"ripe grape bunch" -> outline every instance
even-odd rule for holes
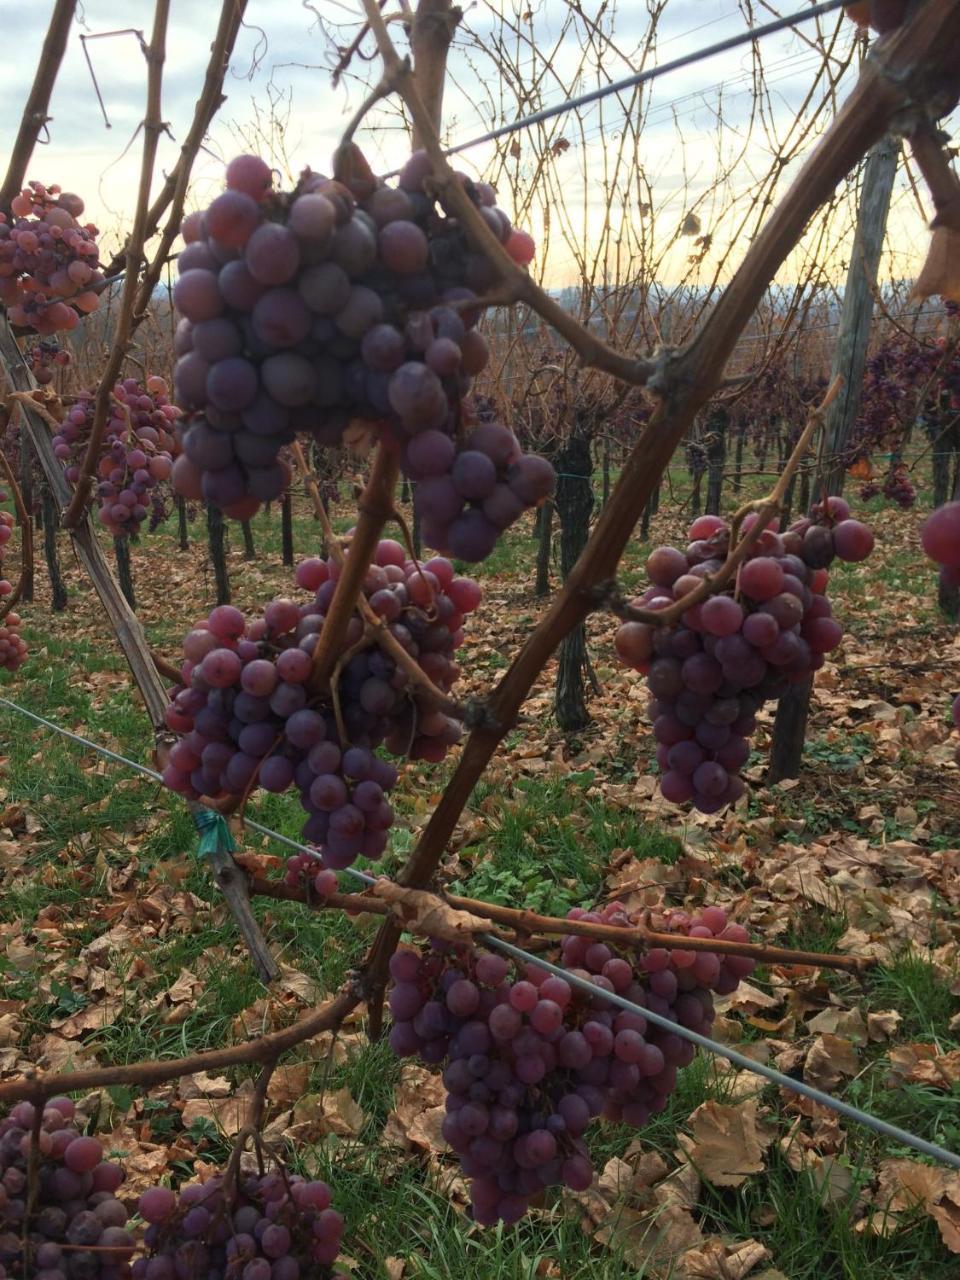
[[[290,473],[277,454],[301,430],[323,444],[368,443],[375,435],[398,453],[407,476],[417,482],[415,501],[426,545],[472,563],[486,558],[501,532],[551,491],[555,476],[550,462],[536,455],[524,455],[511,431],[497,423],[473,424],[465,396],[488,360],[487,344],[475,326],[481,310],[467,304],[495,281],[485,258],[470,251],[457,220],[443,215],[426,189],[432,168],[424,152],[409,159],[395,187],[359,180],[351,187],[306,170],[293,194],[275,192],[269,167],[254,155],[238,156],[226,169],[227,188],[204,212],[187,217],[174,301],[183,318],[177,329],[175,383],[177,402],[192,412],[174,472],[177,489],[186,497],[211,501],[235,518],[246,518],[285,489]],[[497,208],[492,187],[462,179],[485,220],[514,260],[526,265],[533,257],[533,241]]]
[[[163,776],[168,788],[194,798],[245,794],[257,786],[274,793],[296,786],[307,817],[302,836],[320,848],[325,869],[342,870],[360,855],[377,859],[385,848],[394,813],[386,798],[398,778],[395,766],[373,754],[380,745],[395,756],[439,762],[460,736],[460,723],[437,708],[392,656],[378,646],[375,632],[356,611],[343,640],[345,661],[335,681],[336,705],[331,690],[312,688],[313,657],[340,571],[333,557],[307,560],[297,567],[297,584],[316,594],[304,604],[281,598],[266,606],[262,618],[248,625],[243,613],[230,606],[217,607],[185,637],[181,684],[171,691],[165,723],[182,737],[172,749]],[[382,539],[363,583],[369,607],[438,689],[448,693],[460,673],[453,655],[462,642],[464,617],[480,604],[481,589],[470,579],[456,577],[448,560],[434,557],[418,569],[398,542]],[[298,854],[287,864],[290,883],[296,883],[315,861]],[[315,884],[319,893],[331,892],[336,882],[321,873]]]
[[[35,380],[40,385],[49,385],[53,380],[56,368],[66,368],[71,362],[71,354],[56,338],[39,339],[27,348],[26,354],[29,365]]]
[[[960,501],[954,501],[941,506],[930,515],[922,527],[921,540],[925,553],[940,566],[941,581],[946,587],[953,588],[960,587]]]
[[[27,646],[19,632],[21,617],[11,609],[4,613],[4,601],[14,593],[13,583],[3,574],[3,562],[5,549],[13,535],[14,517],[10,512],[0,511],[0,670],[5,669],[15,672],[27,657]],[[0,501],[6,500],[6,492],[0,492]]]
[[[329,1185],[277,1169],[258,1176],[240,1174],[234,1191],[224,1176],[215,1175],[203,1183],[186,1185],[177,1193],[163,1185],[149,1188],[139,1198],[139,1213],[148,1224],[144,1239],[151,1256],[137,1259],[131,1270],[132,1280],[220,1280],[223,1276],[239,1280],[304,1280],[343,1276],[343,1272],[330,1270],[339,1254],[344,1219],[332,1206]]]
[[[591,1120],[599,1116],[640,1128],[665,1107],[676,1085],[678,1069],[693,1060],[694,1047],[675,1033],[655,1027],[641,1013],[622,1010],[603,997],[609,991],[695,1032],[709,1033],[714,1017],[712,993],[731,993],[754,965],[749,958],[680,949],[622,950],[582,935],[566,935],[562,942],[563,966],[598,989],[594,997],[533,963],[520,970],[500,956],[434,941],[424,953],[401,948],[390,959],[391,1046],[400,1057],[417,1055],[427,1064],[442,1064],[447,1096],[443,1133],[471,1182],[472,1214],[479,1223],[516,1222],[546,1187],[564,1185],[579,1192],[589,1187],[594,1172],[583,1136]],[[707,907],[697,918],[680,911],[666,913],[661,927],[680,936],[747,941],[748,932],[717,907]],[[600,912],[570,911],[571,920],[619,926],[635,924],[621,903],[611,903]]]
[[[11,219],[0,210],[0,300],[7,308],[11,322],[46,336],[77,327],[80,313],[90,313],[99,305],[96,287],[105,279],[99,269],[96,226],[77,222],[85,207],[81,197],[32,180],[11,202]]]
[[[94,1137],[82,1136],[74,1123],[76,1107],[68,1097],[53,1098],[44,1105],[40,1130],[37,1195],[27,1222],[28,1162],[35,1109],[31,1102],[16,1103],[0,1127],[0,1277],[28,1276],[43,1280],[121,1280],[131,1274],[129,1264],[136,1246],[127,1224],[129,1213],[115,1194],[125,1178],[121,1165],[105,1160],[101,1143]]]
[[[700,812],[713,813],[740,798],[746,789],[740,771],[749,757],[749,739],[756,729],[756,713],[765,701],[779,698],[788,685],[803,681],[824,664],[824,655],[837,647],[843,637],[826,595],[828,567],[835,558],[855,563],[866,559],[875,544],[869,527],[851,518],[846,501],[832,496],[781,534],[773,523],[762,532],[729,588],[686,611],[678,625],[658,628],[638,621],[626,621],[615,634],[619,658],[647,676],[663,798],[677,804],[691,801]],[[719,516],[701,516],[691,526],[686,551],[667,546],[654,550],[645,565],[652,584],[633,604],[658,611],[683,597],[720,569],[729,550],[730,528]],[[741,526],[746,533],[757,517],[748,515]]]
[[[172,475],[175,425],[181,411],[169,401],[167,382],[159,376],[149,376],[142,385],[135,377],[118,381],[113,390],[97,469],[98,481],[95,491],[100,522],[114,535],[136,535],[148,513],[148,504],[163,504],[158,486]],[[96,392],[83,391],[66,413],[54,438],[54,454],[64,463],[67,480],[76,485],[94,419]]]

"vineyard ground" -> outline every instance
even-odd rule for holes
[[[643,683],[614,664],[610,620],[590,620],[591,653],[603,691],[589,729],[566,741],[550,722],[551,666],[466,812],[443,875],[470,894],[553,913],[606,894],[676,904],[729,899],[754,933],[778,944],[875,954],[882,963],[863,980],[829,971],[764,969],[722,1006],[717,1033],[746,1051],[948,1148],[960,1150],[960,779],[953,761],[946,711],[960,683],[960,647],[933,610],[934,585],[917,548],[918,513],[877,510],[878,552],[873,563],[839,569],[832,584],[836,610],[851,634],[818,685],[803,779],[769,791],[760,785],[770,717],[757,737],[753,794],[736,814],[694,819],[661,802],[654,789]],[[606,1125],[593,1140],[604,1176],[595,1192],[555,1202],[506,1233],[475,1230],[462,1215],[463,1193],[438,1143],[440,1095],[425,1072],[396,1063],[383,1045],[366,1045],[361,1021],[305,1045],[272,1083],[267,1136],[292,1138],[295,1163],[330,1172],[347,1224],[345,1247],[359,1277],[496,1277],[752,1276],[755,1280],[950,1280],[960,1265],[960,1177],[928,1167],[873,1135],[704,1058],[686,1069],[668,1110],[640,1134]],[[285,973],[269,994],[256,980],[193,852],[197,837],[175,797],[0,707],[0,1073],[178,1055],[283,1025],[340,981],[362,954],[378,922],[260,900],[256,912]],[[14,681],[0,678],[4,696],[137,760],[147,760],[148,724],[66,546],[70,612],[52,618],[42,572],[35,604],[23,610],[32,656]],[[196,1076],[141,1096],[119,1087],[84,1100],[84,1112],[126,1160],[134,1190],[168,1167],[185,1179],[223,1162],[250,1098],[250,1071],[239,1069],[237,1102],[222,1079]],[[502,669],[541,609],[531,592],[535,546],[527,523],[481,570],[487,597],[468,638],[463,666],[468,687],[478,691]],[[210,608],[212,583],[199,519],[182,554],[167,527],[133,549],[134,580],[151,643],[174,658],[185,620]],[[236,603],[251,610],[289,589],[275,514],[253,522],[259,558],[246,565],[234,534],[229,558]],[[384,869],[397,867],[430,813],[448,770],[414,769],[398,789],[399,824]],[[289,796],[259,799],[251,813],[275,830],[296,834],[299,808]],[[299,559],[316,548],[316,527],[298,498],[295,538]],[[654,520],[656,541],[681,537],[675,514]],[[624,580],[637,581],[647,549],[634,543]],[[251,834],[244,847],[275,859],[280,851]],[[681,504],[689,482],[679,469],[672,476]],[[686,1250],[685,1271],[665,1260]]]

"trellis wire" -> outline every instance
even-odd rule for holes
[[[571,985],[635,1014],[706,1051],[789,1091],[803,1096],[900,1144],[960,1171],[960,1156],[813,1087],[754,1060],[728,1046],[704,1036],[628,1000],[614,992],[604,990],[573,973],[540,957],[535,956],[492,934],[479,934],[477,938],[487,946],[498,950],[525,964],[531,964],[562,978]],[[94,752],[120,763],[158,782],[162,782],[160,773],[119,753],[72,732],[0,695],[0,704]],[[320,860],[317,851],[293,839],[249,819],[245,819],[246,826],[309,857]],[[376,878],[354,868],[345,868],[346,873],[366,884],[376,884]]]
[[[826,0],[801,11],[746,30],[742,33],[694,51],[562,102],[494,128],[479,136],[445,149],[444,154],[448,156],[459,154],[477,145],[496,140],[610,96],[652,81],[664,75],[761,39],[767,36],[838,10],[850,0]],[[401,170],[395,170],[382,176],[389,177],[396,176]]]

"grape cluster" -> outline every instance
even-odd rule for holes
[[[123,1280],[131,1275],[130,1261],[136,1245],[127,1227],[128,1212],[115,1194],[125,1177],[120,1165],[104,1160],[102,1144],[94,1137],[82,1136],[74,1123],[75,1107],[71,1099],[61,1096],[45,1103],[39,1135],[38,1193],[27,1223],[28,1161],[35,1110],[31,1102],[16,1103],[0,1126],[0,1277],[27,1276],[45,1280]]]
[[[307,560],[297,567],[297,583],[316,594],[306,604],[279,598],[265,608],[262,618],[248,625],[241,611],[220,605],[184,638],[183,684],[172,690],[165,723],[182,736],[171,752],[163,777],[168,788],[191,797],[247,794],[255,785],[275,793],[296,786],[306,814],[303,837],[321,849],[324,866],[340,870],[362,855],[377,859],[385,848],[394,813],[386,798],[398,778],[395,766],[373,754],[380,745],[395,756],[439,762],[460,736],[460,723],[437,708],[393,657],[377,645],[375,633],[356,612],[348,624],[336,692],[345,737],[341,735],[332,693],[312,689],[313,656],[341,569],[332,558]],[[464,617],[480,603],[480,588],[470,579],[455,577],[450,562],[437,557],[418,567],[397,542],[382,539],[363,583],[370,608],[436,687],[448,693],[460,673],[453,655],[462,642]],[[313,861],[298,855],[288,865],[294,883]],[[319,893],[330,889],[328,877],[317,885]]]
[[[133,377],[117,382],[111,396],[109,414],[102,439],[96,490],[99,521],[115,536],[137,534],[151,507],[163,506],[159,486],[171,476],[173,468],[174,431],[181,412],[169,400],[166,380],[150,375],[143,384]],[[94,420],[96,392],[86,391],[79,394],[61,422],[53,444],[55,456],[64,463],[67,480],[76,485]]]
[[[219,1174],[202,1183],[186,1185],[177,1193],[162,1185],[149,1188],[139,1198],[139,1214],[148,1224],[144,1239],[151,1256],[137,1259],[131,1270],[132,1280],[311,1280],[344,1275],[330,1270],[339,1253],[343,1227],[343,1217],[332,1207],[329,1185],[276,1170],[258,1176],[239,1174],[235,1191]]]
[[[677,1069],[693,1060],[694,1047],[676,1034],[653,1026],[642,1014],[644,1008],[697,1032],[708,1033],[714,1018],[711,992],[730,993],[753,967],[751,959],[685,950],[624,951],[582,935],[565,935],[561,959],[569,971],[599,988],[592,996],[531,962],[521,971],[499,956],[435,942],[423,953],[402,949],[391,958],[391,1046],[399,1056],[417,1055],[428,1064],[442,1064],[447,1096],[443,1134],[471,1182],[472,1214],[483,1225],[517,1222],[544,1188],[559,1185],[585,1191],[594,1174],[583,1136],[591,1120],[599,1116],[640,1128],[665,1107],[676,1083]],[[683,912],[668,913],[663,922],[666,931],[692,937],[747,941],[746,929],[728,922],[724,910],[711,906],[694,918]],[[634,923],[621,903],[611,903],[600,912],[570,911],[570,919],[625,927]],[[640,1012],[623,1011],[604,998],[603,991],[614,992],[640,1007]]]
[[[99,269],[96,226],[77,222],[85,207],[79,196],[62,192],[59,186],[32,181],[11,202],[12,220],[0,210],[0,300],[7,308],[12,324],[31,328],[42,336],[77,327],[80,313],[91,313],[98,305],[96,286],[105,279]]]
[[[506,426],[471,423],[463,398],[488,360],[487,344],[475,326],[481,311],[468,303],[494,281],[487,259],[470,251],[457,220],[443,215],[426,189],[432,166],[421,151],[405,165],[396,188],[371,181],[351,187],[306,170],[292,195],[274,192],[269,167],[255,156],[239,156],[226,169],[227,188],[203,214],[187,217],[174,300],[182,318],[177,331],[175,382],[177,401],[193,413],[183,432],[183,455],[175,465],[175,484],[183,495],[215,502],[228,515],[244,519],[285,490],[290,472],[277,455],[302,430],[324,445],[368,441],[374,434],[399,452],[408,477],[418,482],[416,502],[426,544],[470,562],[487,557],[500,533],[551,491],[555,474],[548,460],[524,453]],[[484,218],[516,262],[528,263],[534,242],[497,208],[492,187],[462,179]]]
[[[39,385],[48,385],[53,381],[55,369],[68,366],[71,362],[71,354],[55,337],[37,340],[27,348],[26,356],[35,380]]]
[[[921,533],[921,540],[925,553],[940,566],[941,580],[945,586],[952,588],[960,587],[960,501],[954,501],[941,506],[930,515],[924,524]]]
[[[867,526],[851,518],[846,501],[833,496],[781,534],[773,523],[762,532],[730,587],[687,610],[678,625],[660,628],[628,620],[617,631],[615,645],[622,662],[647,675],[663,797],[676,804],[691,801],[700,812],[713,813],[740,798],[746,787],[740,773],[749,756],[749,739],[756,727],[756,713],[765,701],[778,698],[789,684],[801,682],[824,664],[824,655],[838,646],[843,635],[825,595],[829,566],[835,557],[852,562],[863,561],[873,549],[873,534]],[[652,585],[634,602],[635,606],[660,611],[699,586],[703,578],[719,571],[729,550],[730,528],[719,516],[701,516],[690,526],[688,548],[657,547],[645,565]],[[742,527],[745,533],[757,517],[747,516]]]
[[[14,525],[14,517],[10,512],[0,511],[0,670],[5,669],[15,672],[27,657],[27,646],[19,632],[21,617],[12,610],[3,615],[2,610],[5,599],[14,593],[13,583],[3,573],[4,549],[12,537]],[[0,492],[0,501],[6,500],[6,492]]]

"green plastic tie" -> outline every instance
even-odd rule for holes
[[[223,851],[234,853],[237,847],[224,816],[218,812],[205,808],[201,808],[193,812],[193,820],[200,837],[197,852],[198,857],[215,855]]]

